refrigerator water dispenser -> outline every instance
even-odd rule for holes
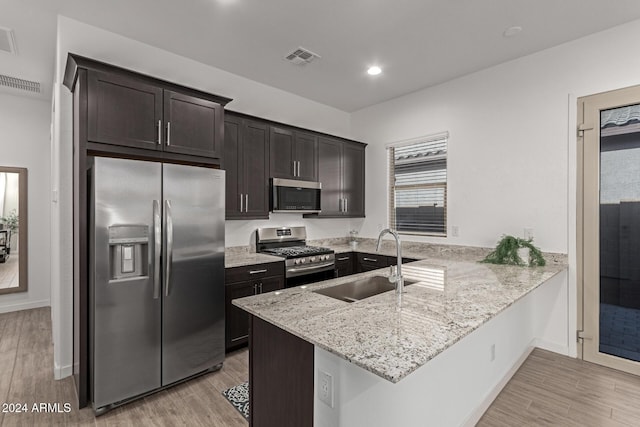
[[[109,235],[110,273],[110,280],[116,280],[147,276],[149,264],[149,227],[146,225],[113,225],[108,227]]]

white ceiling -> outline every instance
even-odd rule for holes
[[[0,51],[0,74],[42,82],[42,98],[50,99],[54,67],[56,19],[58,13],[304,97],[349,112],[362,108],[630,21],[640,18],[640,0],[274,0],[0,0],[0,26],[14,29],[19,53],[16,57]],[[283,60],[284,54],[300,45],[322,56],[306,66],[296,66]],[[367,66],[376,63],[384,69],[383,74],[372,78],[366,74]],[[503,37],[504,30],[515,25],[523,27],[522,33],[512,38]]]

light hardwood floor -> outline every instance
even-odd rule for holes
[[[542,426],[592,426],[596,427],[621,426],[640,426],[640,377],[539,349],[535,349],[505,387],[477,425],[481,427]]]
[[[248,354],[245,349],[228,355],[223,369],[124,406],[96,419],[90,409],[77,410],[73,384],[70,378],[55,382],[52,375],[53,357],[50,314],[48,307],[0,315],[0,403],[26,403],[30,409],[33,403],[72,403],[71,413],[0,413],[0,426],[39,426],[62,425],[103,426],[232,426],[247,427],[247,422],[221,395],[222,390],[246,381],[248,377]],[[484,427],[548,426],[640,426],[640,378],[603,367],[542,350],[536,348],[489,408],[477,426]]]
[[[248,423],[226,400],[221,394],[223,390],[248,380],[248,352],[243,350],[228,355],[222,369],[116,409],[96,419],[90,408],[78,410],[72,378],[57,381],[53,380],[53,351],[51,327],[51,313],[49,307],[31,310],[0,314],[0,403],[26,403],[30,411],[34,403],[72,403],[71,413],[0,413],[0,426],[40,426],[63,425],[100,426],[221,426],[232,426],[247,427]]]

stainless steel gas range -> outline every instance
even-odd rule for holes
[[[306,246],[306,227],[295,227],[259,228],[256,232],[256,251],[285,258],[285,286],[290,287],[335,278],[335,256],[334,251],[328,248],[310,246]]]

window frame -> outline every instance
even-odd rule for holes
[[[387,157],[387,194],[388,198],[387,215],[387,223],[389,228],[402,235],[409,235],[431,237],[448,237],[448,160],[449,132],[440,132],[442,133],[432,134],[392,143],[386,145]],[[443,232],[436,232],[405,231],[396,229],[396,204],[395,202],[396,188],[411,189],[419,189],[442,188],[444,204]],[[445,176],[444,181],[398,186],[395,185],[395,160],[394,156],[396,148],[404,147],[417,144],[440,141],[445,140],[446,150],[444,154],[445,164]]]

